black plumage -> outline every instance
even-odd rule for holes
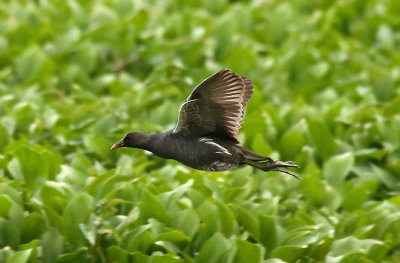
[[[300,167],[291,161],[285,162],[258,155],[250,150],[237,145],[239,142],[236,137],[244,118],[245,107],[253,92],[252,82],[245,77],[235,74],[226,68],[216,73],[201,83],[190,95],[181,107],[178,122],[174,129],[161,133],[147,135],[137,132],[128,133],[122,140],[112,146],[112,149],[123,147],[138,148],[148,150],[161,157],[168,159],[174,159],[190,167],[201,170],[216,171],[225,171],[244,164],[250,165],[264,171],[279,171],[290,174],[299,179],[298,175],[282,168],[289,167]]]

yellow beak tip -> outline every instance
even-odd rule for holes
[[[113,150],[120,147],[119,145],[115,144],[111,147],[111,150]]]

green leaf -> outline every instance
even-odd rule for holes
[[[332,248],[329,254],[330,257],[336,257],[340,256],[354,257],[354,253],[357,252],[357,258],[362,258],[367,257],[376,262],[380,262],[387,252],[387,249],[383,242],[379,240],[369,239],[360,240],[354,237],[350,236],[345,238],[336,240],[332,243]],[[350,262],[348,258],[343,262]]]
[[[198,230],[200,222],[199,216],[197,214],[195,210],[191,209],[187,209],[177,213],[173,218],[173,222],[172,224],[175,229],[178,229],[183,231],[188,237],[192,238]]]
[[[173,230],[173,231],[166,232],[159,235],[156,239],[158,241],[166,241],[171,243],[179,247],[183,247],[188,244],[191,240],[188,236],[187,236],[181,231],[177,230]]]
[[[399,180],[392,175],[392,174],[385,170],[375,165],[372,165],[372,169],[376,178],[387,187],[390,189],[394,189],[398,190],[400,189],[400,185]]]
[[[84,137],[84,144],[86,148],[93,152],[99,157],[103,159],[105,159],[109,158],[111,154],[110,147],[112,146],[110,142],[103,136],[99,134],[89,134]]]
[[[125,250],[118,246],[110,246],[112,247],[108,247],[107,250],[108,258],[114,262],[123,263],[128,263],[129,253],[129,252]]]
[[[4,195],[0,195],[0,217],[7,217],[10,209],[11,208],[13,204],[11,200],[10,200],[8,196]]]
[[[365,184],[362,185],[352,189],[345,194],[343,201],[343,208],[347,211],[352,211],[358,209],[360,209],[363,204],[366,200],[368,196],[369,189],[368,188]]]
[[[26,250],[25,250],[17,252],[8,258],[7,263],[23,263],[28,262],[29,257],[31,256],[32,250],[33,249],[28,249]]]
[[[42,50],[37,47],[33,47],[24,51],[16,60],[16,68],[18,75],[22,80],[26,80],[35,77],[42,67],[44,63],[46,58],[42,51]]]
[[[24,217],[24,224],[22,230],[22,241],[25,242],[35,239],[37,239],[46,231],[47,225],[45,220],[42,215],[36,212],[34,212]]]
[[[26,184],[29,188],[34,189],[40,188],[44,183],[48,176],[48,168],[47,163],[40,153],[36,150],[27,146],[21,145],[17,149],[13,154],[17,159],[13,159],[15,163],[9,164],[8,168],[15,179],[22,179]]]
[[[141,252],[137,251],[136,251],[132,253],[131,254],[131,260],[127,262],[144,263],[148,263],[150,259],[150,257],[146,255]]]
[[[58,257],[61,253],[63,248],[63,238],[58,229],[51,227],[43,234],[41,238],[42,254],[43,263],[48,263],[55,262]]]
[[[326,62],[322,61],[311,67],[310,68],[310,73],[316,78],[321,78],[325,76],[329,70],[330,65]]]
[[[10,137],[6,129],[1,125],[0,126],[0,152],[2,152],[5,146],[9,143]]]
[[[279,146],[280,152],[282,153],[283,159],[288,160],[293,160],[298,153],[299,153],[305,142],[303,136],[300,132],[294,131],[289,131],[284,134],[284,136],[280,139]]]
[[[266,249],[267,253],[269,254],[278,244],[278,235],[277,226],[275,220],[275,218],[270,216],[265,215],[261,215],[259,219],[260,224],[259,235],[260,243],[262,243]]]
[[[266,142],[262,135],[263,134],[258,134],[253,138],[252,145],[252,150],[258,154],[264,156],[269,156],[271,155],[273,151],[269,144]]]
[[[151,192],[144,188],[143,193],[143,198],[141,203],[139,207],[140,209],[140,216],[143,221],[145,221],[150,218],[153,218],[158,220],[168,225],[170,224],[171,220],[171,215],[167,212],[165,208],[158,198],[151,193]]]
[[[381,25],[378,30],[377,33],[377,39],[378,41],[383,47],[388,48],[392,48],[394,45],[394,41],[393,32],[391,28],[387,25]]]
[[[259,222],[256,217],[252,215],[249,211],[243,208],[239,208],[239,220],[240,224],[244,227],[245,230],[250,232],[255,239],[258,239],[260,235],[259,230],[260,223]]]
[[[278,258],[286,262],[292,262],[301,257],[305,251],[305,249],[304,247],[292,246],[280,246],[272,251],[271,256],[273,258]]]
[[[62,212],[67,204],[72,194],[66,186],[67,185],[60,183],[52,182],[48,182],[42,187],[40,195],[43,203],[48,207],[60,213],[62,213]]]
[[[196,262],[199,263],[213,263],[217,262],[222,255],[228,250],[232,247],[232,245],[230,241],[224,238],[222,234],[218,233],[214,233],[216,234],[213,236],[204,243],[197,257],[196,258]]]
[[[323,206],[326,202],[326,188],[324,184],[319,178],[313,177],[305,177],[302,186],[304,190],[304,193],[306,197],[315,207],[319,207]]]
[[[91,256],[87,248],[86,247],[82,247],[72,252],[63,254],[58,258],[56,262],[59,263],[81,262],[87,262],[91,257]]]
[[[264,256],[264,249],[261,245],[248,242],[249,241],[241,240],[236,240],[237,251],[235,256],[234,263],[242,263],[253,262],[251,263],[263,262]]]
[[[124,246],[128,251],[132,252],[139,251],[143,253],[147,253],[149,248],[154,241],[155,238],[154,238],[153,234],[149,231],[150,225],[142,225],[130,231],[124,238],[122,242]]]
[[[85,193],[79,193],[74,196],[68,203],[63,213],[63,221],[65,230],[64,234],[66,238],[72,243],[78,245],[83,245],[85,238],[83,234],[80,229],[79,224],[84,224],[88,222],[89,216],[93,209],[93,197]]]
[[[354,157],[352,153],[348,152],[340,155],[337,155],[331,158],[324,164],[323,171],[324,176],[327,180],[329,184],[333,186],[337,186],[341,185],[344,181],[346,176],[347,176],[354,164]]]
[[[164,255],[162,256],[156,255],[149,257],[149,263],[176,263],[185,262],[181,259],[178,259],[173,257],[169,255]]]
[[[319,154],[323,160],[327,159],[336,152],[337,148],[336,142],[335,142],[333,137],[328,129],[328,128],[324,123],[317,120],[310,120],[308,121],[308,125],[309,135],[311,140],[316,148],[317,154]]]
[[[198,214],[201,221],[201,223],[198,230],[197,237],[197,241],[200,245],[204,242],[210,238],[219,230],[220,222],[219,213],[217,207],[212,203],[208,200],[206,199],[196,210]]]
[[[219,217],[221,222],[221,232],[227,237],[231,236],[233,234],[237,231],[238,227],[233,214],[231,210],[223,203],[217,200],[216,204],[219,211]]]
[[[20,244],[20,232],[18,228],[11,222],[8,220],[1,218],[0,219],[0,247],[2,247],[9,246],[15,250],[17,249]]]

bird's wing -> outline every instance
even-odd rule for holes
[[[240,128],[243,121],[246,104],[253,92],[252,82],[245,77],[236,74],[227,69],[225,69],[216,73],[201,83],[191,94],[181,108],[178,122],[174,132],[185,135],[198,135],[213,134],[227,137],[238,143],[236,136]]]

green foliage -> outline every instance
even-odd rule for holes
[[[400,54],[400,1],[345,1],[235,1],[231,0],[163,1],[126,0],[88,1],[15,1],[0,2],[0,262],[133,262],[154,263],[199,262],[268,263],[293,262],[400,262]],[[160,132],[174,127],[180,105],[198,82],[222,68],[228,68],[253,80],[255,92],[249,102],[239,138],[244,145],[261,154],[299,163],[302,182],[284,174],[253,171],[250,166],[223,173],[195,171],[175,162],[151,156],[142,151],[129,149],[109,150],[128,131]]]

